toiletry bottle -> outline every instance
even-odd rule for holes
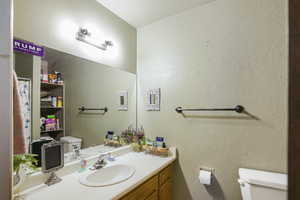
[[[86,170],[87,168],[87,160],[83,159],[85,158],[80,157],[81,161],[80,162],[80,168],[79,172],[82,172]]]
[[[109,140],[113,140],[113,138],[114,132],[112,131],[108,131],[108,138]]]
[[[167,148],[166,145],[166,144],[167,143],[163,142],[162,148]]]
[[[59,96],[57,98],[57,107],[59,107],[59,108],[63,107],[63,97]]]
[[[62,74],[59,72],[55,71],[56,76],[57,80],[57,84],[62,84]]]
[[[57,97],[53,96],[52,99],[52,107],[57,107]]]
[[[149,146],[153,146],[153,141],[152,141],[148,139],[146,141],[146,145]]]
[[[164,139],[163,137],[156,137],[157,147],[163,147]]]
[[[60,128],[60,120],[58,119],[56,119],[56,129],[59,130]]]
[[[84,169],[87,167],[87,160],[83,159],[81,159],[81,168]]]
[[[51,131],[56,130],[56,119],[55,115],[48,115],[46,121],[46,131]]]

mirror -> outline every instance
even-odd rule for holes
[[[44,47],[45,53],[43,57],[35,56],[15,51],[14,56],[14,63],[15,69],[19,82],[19,89],[23,110],[24,130],[26,137],[26,145],[29,152],[36,153],[40,150],[42,145],[52,140],[62,141],[64,144],[64,152],[71,158],[65,158],[65,162],[72,161],[78,156],[82,156],[91,152],[91,147],[96,148],[98,152],[106,151],[114,147],[103,146],[107,132],[120,135],[122,131],[129,127],[136,128],[136,74],[131,73],[81,58],[50,48]]]

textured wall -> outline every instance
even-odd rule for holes
[[[287,1],[277,0],[218,0],[213,2],[184,12],[152,24],[138,30],[138,88],[139,92],[138,123],[144,125],[146,133],[152,137],[159,135],[164,136],[168,144],[178,147],[179,160],[176,170],[174,185],[175,199],[182,200],[195,199],[199,200],[220,199],[237,200],[241,199],[239,186],[237,182],[238,168],[243,167],[275,171],[286,172],[287,158],[287,117],[288,25]],[[174,111],[177,106],[218,107],[230,107],[238,104],[245,106],[248,112],[255,115],[258,119],[232,113],[187,113],[186,119]],[[144,110],[143,99],[147,88],[162,88],[162,104],[160,112],[148,112]],[[218,183],[211,187],[206,188],[200,184],[197,178],[198,169],[202,166],[212,167],[216,169],[215,175]]]
[[[125,70],[134,73],[136,72],[136,29],[125,22],[109,11],[95,0],[53,0],[49,1],[31,0],[14,0],[14,36],[71,54],[113,67]],[[91,37],[94,43],[101,43],[105,40],[112,40],[115,46],[107,51],[103,51],[96,48],[75,40],[75,34],[80,27],[86,27],[92,33]]]

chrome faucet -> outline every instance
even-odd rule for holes
[[[100,154],[97,161],[96,161],[91,169],[91,170],[95,170],[103,168],[107,163],[106,158],[110,156],[112,154],[108,153],[102,153],[104,154]]]

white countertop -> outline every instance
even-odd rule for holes
[[[171,156],[167,157],[161,157],[147,154],[143,153],[130,152],[121,156],[117,157],[115,161],[107,163],[107,166],[118,164],[122,164],[129,165],[135,168],[136,170],[133,176],[127,180],[118,184],[102,187],[88,187],[80,184],[78,180],[80,176],[84,175],[85,173],[89,173],[89,169],[81,173],[76,172],[62,177],[62,181],[59,183],[48,187],[44,184],[36,186],[27,190],[22,193],[25,200],[85,200],[103,200],[118,199],[149,178],[171,163],[176,159],[176,148],[170,148]]]

